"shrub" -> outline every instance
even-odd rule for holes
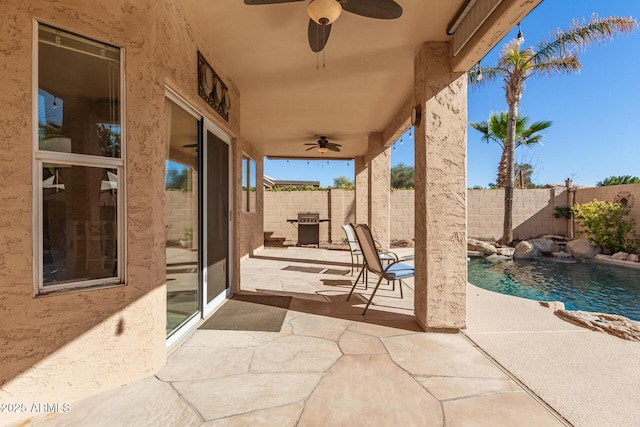
[[[554,217],[557,218],[561,218],[570,219],[571,217],[571,208],[567,206],[556,206],[554,210]]]
[[[640,238],[635,230],[635,220],[622,218],[630,213],[630,208],[619,203],[594,200],[589,203],[575,205],[572,209],[576,222],[585,228],[580,234],[586,234],[591,241],[593,245],[615,252],[622,251],[630,253],[635,252],[640,245]]]

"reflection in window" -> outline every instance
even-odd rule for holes
[[[118,174],[116,169],[108,169],[45,163],[42,170],[43,246],[43,281],[45,286],[60,284],[83,280],[103,279],[115,276],[117,272]]]
[[[122,283],[124,279],[121,256],[123,236],[122,217],[122,186],[123,172],[120,100],[120,49],[116,47],[38,23],[37,121],[38,126],[35,157],[38,176],[38,218],[40,235],[38,245],[39,292],[44,293],[66,289],[117,283]]]
[[[256,162],[244,156],[242,162],[242,210],[246,212],[256,212],[256,207],[257,187],[256,184],[257,181],[256,176]]]
[[[165,182],[165,208],[166,272],[167,303],[166,329],[168,337],[196,315],[200,309],[199,266],[199,212],[198,167],[199,161],[198,138],[199,120],[167,97],[165,101],[166,137]]]

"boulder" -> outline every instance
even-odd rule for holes
[[[611,257],[612,259],[621,260],[627,260],[629,256],[629,254],[625,252],[622,251],[614,253]]]
[[[567,243],[565,250],[575,258],[592,258],[601,252],[600,248],[592,246],[590,241],[587,239],[580,238],[571,241]]]
[[[513,256],[514,259],[528,259],[535,258],[540,256],[540,251],[533,245],[527,241],[522,241],[517,244]]]
[[[557,301],[542,301],[538,303],[544,307],[552,309],[554,312],[560,310],[565,310],[565,306],[563,302]]]
[[[639,262],[640,257],[636,254],[630,254],[627,259],[627,261],[635,262]]]
[[[545,238],[538,239],[533,239],[528,241],[542,253],[547,253],[558,252],[560,248],[554,240]]]
[[[497,248],[497,255],[505,256],[508,257],[512,257],[514,253],[515,249],[510,247],[500,247],[502,248]]]
[[[555,241],[560,241],[560,242],[564,241],[565,242],[571,240],[568,238],[563,236],[550,234],[548,235],[544,235],[543,238],[547,239],[551,239]]]
[[[489,243],[474,239],[469,238],[467,242],[467,248],[468,250],[481,252],[486,255],[492,255],[497,253],[496,247]]]
[[[626,340],[640,342],[640,322],[632,320],[623,316],[603,313],[566,310],[559,309],[555,311],[556,315],[561,318],[572,323],[582,326],[595,331],[605,332]]]
[[[572,257],[572,255],[566,252],[562,251],[558,251],[556,252],[552,252],[552,254],[551,254],[554,258],[561,259],[571,259]]]

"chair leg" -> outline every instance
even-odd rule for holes
[[[366,313],[378,289],[378,288],[382,281],[383,277],[381,275],[380,278],[377,283],[367,304],[362,314],[364,316]]]
[[[401,298],[403,298],[403,297],[402,280],[399,280],[399,285]],[[395,280],[394,282],[394,288],[395,286]]]
[[[354,256],[352,252],[350,253],[351,257],[351,276],[353,276],[354,270]]]
[[[361,276],[363,276],[363,274],[365,271],[365,269],[363,268],[359,275],[358,275],[350,292],[348,296],[347,301],[349,300],[353,293]]]

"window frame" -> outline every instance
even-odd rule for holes
[[[241,182],[241,194],[245,184],[247,189],[246,196],[246,209],[241,209],[245,213],[257,213],[257,201],[258,196],[257,187],[257,162],[247,154],[243,152],[242,156],[241,175],[244,171],[246,162],[246,181]],[[256,177],[256,195],[253,206],[251,204],[251,174],[252,170],[255,170]],[[251,163],[253,163],[255,167],[251,168]]]
[[[106,288],[126,285],[127,244],[126,223],[126,152],[125,47],[99,40],[76,31],[34,19],[33,24],[32,77],[32,172],[33,183],[32,187],[33,197],[33,254],[34,296],[39,296]],[[68,33],[89,41],[111,46],[119,50],[119,82],[120,154],[119,158],[53,151],[40,150],[38,126],[39,126],[39,30],[41,25]],[[117,199],[117,228],[116,232],[117,270],[115,276],[105,278],[74,281],[60,284],[44,285],[44,277],[43,234],[44,207],[43,198],[43,176],[42,171],[44,163],[51,163],[93,168],[107,168],[116,170],[118,178]]]

